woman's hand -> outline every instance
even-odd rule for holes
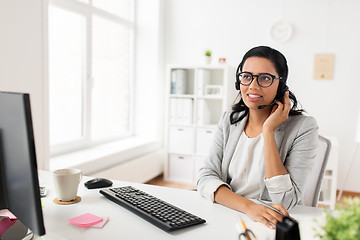
[[[253,220],[257,222],[259,222],[271,229],[274,229],[278,221],[282,221],[283,217],[283,216],[275,211],[264,205],[255,203],[250,206],[246,212],[247,215]],[[284,207],[280,204],[273,204],[269,203],[271,206],[283,213],[284,216],[288,216],[289,218],[289,214]]]
[[[286,91],[283,98],[283,103],[279,101],[275,101],[277,105],[273,106],[272,111],[270,115],[264,123],[263,126],[263,131],[275,131],[277,127],[279,127],[282,123],[288,119],[289,113],[291,108],[291,104],[289,96],[289,91]]]

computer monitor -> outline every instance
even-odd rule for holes
[[[45,234],[45,230],[41,204],[37,166],[31,111],[29,94],[21,93],[0,92],[0,186],[0,209],[7,209],[13,213],[20,221],[34,233],[40,236]]]

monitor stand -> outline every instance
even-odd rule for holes
[[[33,232],[24,225],[18,220],[10,220],[6,217],[0,217],[0,239],[3,240],[29,240],[33,238],[34,236]]]

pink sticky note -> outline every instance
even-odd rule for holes
[[[8,217],[4,217],[0,222],[0,237],[14,224],[16,223],[16,220],[11,221]]]
[[[8,210],[6,209],[1,209],[0,212],[0,216],[5,216],[12,220],[16,220],[18,218]]]
[[[109,217],[103,217],[103,221],[100,222],[89,227],[94,228],[101,228],[106,224],[109,219]]]
[[[69,222],[76,225],[80,227],[88,227],[100,222],[103,221],[103,218],[97,216],[89,213],[85,213],[87,214],[80,215],[80,216],[69,219],[68,222]]]

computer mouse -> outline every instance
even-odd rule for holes
[[[85,187],[89,189],[103,188],[106,187],[112,186],[113,182],[111,180],[103,178],[94,178],[84,183]]]

